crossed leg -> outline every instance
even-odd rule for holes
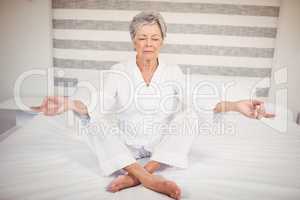
[[[124,168],[128,173],[129,174],[119,176],[116,179],[112,181],[108,188],[108,190],[112,192],[116,192],[126,188],[132,187],[141,184],[145,187],[154,191],[165,194],[175,199],[179,199],[181,194],[181,190],[180,189],[175,182],[167,180],[162,177],[155,175],[151,174],[158,169],[160,165],[157,161],[151,161],[146,164],[144,168],[140,165],[137,163],[132,164]]]
[[[111,182],[108,187],[108,190],[112,192],[116,192],[126,188],[132,187],[136,186],[140,184],[140,181],[135,177],[131,174],[127,173],[128,174],[118,176],[118,177]],[[148,172],[152,174],[155,171],[160,168],[160,163],[156,161],[149,161],[144,167]]]
[[[128,174],[120,176],[113,180],[109,187],[109,191],[116,192],[123,189],[141,184],[146,187],[150,189],[167,195],[175,199],[179,199],[181,195],[181,190],[175,182],[170,181],[158,176],[151,174],[160,167],[159,163],[167,163],[170,165],[185,168],[187,163],[185,158],[189,152],[195,137],[196,136],[189,132],[175,132],[175,134],[165,134],[160,142],[156,148],[151,158],[156,161],[151,161],[146,164],[144,168],[139,164],[135,163],[124,168],[122,168],[128,172]],[[181,115],[173,122],[181,124],[185,122],[185,115]],[[189,121],[189,124],[194,122],[193,121]]]

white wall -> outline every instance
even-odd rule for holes
[[[46,68],[52,66],[52,51],[51,20],[51,0],[0,0],[0,24],[1,28],[0,39],[0,78],[1,82],[0,87],[0,101],[13,97],[13,92],[14,82],[21,73],[32,68]],[[41,86],[38,84],[31,84],[32,89],[35,90]]]
[[[287,72],[288,106],[295,114],[300,111],[300,0],[282,0],[281,4],[279,20],[278,32],[275,49],[276,48],[274,60],[274,71],[279,70],[277,69],[287,67]],[[278,87],[275,83],[273,77],[271,92],[272,97],[276,93],[276,89],[282,88],[282,86]]]

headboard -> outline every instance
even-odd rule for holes
[[[178,64],[184,73],[193,75],[195,80],[204,78],[236,81],[237,87],[255,89],[255,96],[260,97],[268,96],[269,79],[271,74],[280,5],[280,0],[147,0],[88,0],[52,0],[53,14],[53,56],[54,69],[66,71],[65,76],[56,78],[55,81],[56,85],[67,85],[64,83],[77,78],[74,72],[81,68],[78,73],[81,77],[88,70],[103,70],[108,69],[114,64],[126,59],[135,54],[131,42],[128,28],[130,21],[134,15],[143,10],[155,10],[161,12],[167,23],[168,29],[165,45],[161,51],[161,57],[168,62]],[[242,86],[239,81],[243,82]]]

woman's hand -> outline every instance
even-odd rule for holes
[[[262,117],[269,118],[275,117],[275,114],[269,113],[268,113],[265,111],[264,102],[257,100],[243,100],[235,102],[235,110],[248,117],[251,118],[261,119]]]
[[[265,111],[264,102],[257,100],[240,100],[242,101],[230,102],[221,102],[216,105],[214,109],[214,112],[218,113],[219,112],[223,112],[234,111],[239,112],[244,115],[250,118],[252,118],[261,119],[262,117],[269,118],[275,117],[275,115],[271,113],[268,113]]]
[[[51,116],[55,115],[60,114],[72,108],[73,106],[73,101],[69,100],[69,98],[68,97],[58,96],[48,96],[46,97],[45,97],[41,105],[36,107],[31,107],[32,110],[38,112],[42,112],[44,115]]]

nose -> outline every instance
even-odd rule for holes
[[[149,39],[148,37],[146,45],[148,46],[152,46],[152,42],[150,37]]]

